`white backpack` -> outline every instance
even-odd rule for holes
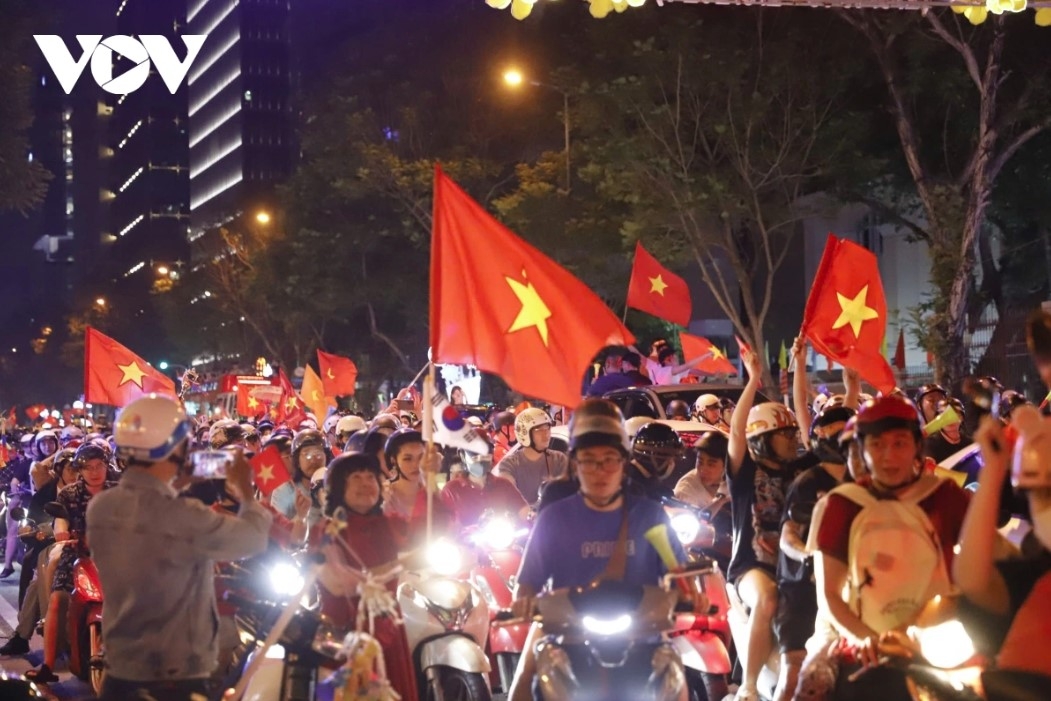
[[[852,523],[849,536],[848,569],[851,608],[865,624],[879,633],[902,628],[912,623],[923,606],[936,595],[949,593],[951,586],[937,532],[930,520],[918,504],[940,486],[942,479],[931,476],[923,478],[899,498],[877,496],[867,489],[856,484],[841,485],[834,491],[863,507]]]

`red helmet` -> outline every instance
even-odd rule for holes
[[[907,429],[921,437],[920,416],[915,404],[903,397],[893,395],[877,397],[866,402],[860,407],[856,416],[855,429],[855,435],[858,440],[862,440],[867,435],[878,435],[890,430],[899,429]]]

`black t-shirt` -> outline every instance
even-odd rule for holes
[[[951,443],[944,438],[943,434],[940,431],[933,436],[929,437],[925,440],[925,455],[933,459],[936,463],[940,463],[968,445],[968,442],[963,439],[956,443]]]
[[[789,519],[788,513],[791,506],[795,504],[815,504],[821,496],[838,486],[840,482],[819,464],[809,468],[802,473],[792,482],[787,491],[781,525],[781,529]],[[779,585],[783,583],[795,584],[810,582],[811,571],[804,563],[789,557],[779,550],[777,569],[777,577]],[[808,523],[801,532],[802,541],[806,542],[809,529]]]
[[[546,482],[541,489],[540,496],[537,506],[537,514],[547,506],[555,502],[573,495],[579,491],[580,484],[578,479],[571,477],[565,477]]]
[[[730,488],[734,537],[733,542],[733,551],[727,573],[728,580],[732,582],[749,570],[758,567],[774,575],[779,551],[780,527],[785,504],[785,496],[788,486],[797,474],[819,462],[815,455],[808,453],[777,470],[758,465],[747,452],[735,478],[731,473],[727,456],[727,477]]]
[[[642,496],[650,499],[659,502],[665,497],[674,497],[674,490],[665,485],[658,477],[650,475],[644,475],[634,463],[630,461],[626,465],[628,483],[626,488],[628,492]]]
[[[960,617],[973,639],[984,646],[979,650],[988,655],[995,655],[1000,652],[1006,636],[1016,616],[1037,582],[1051,571],[1051,552],[1041,548],[1036,554],[1018,559],[1001,560],[994,563],[1005,583],[1010,602],[1008,615],[1002,616],[992,613],[972,603],[965,598],[961,600]]]

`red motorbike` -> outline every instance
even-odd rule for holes
[[[529,630],[529,623],[511,619],[510,610],[517,575],[529,529],[518,525],[514,517],[486,512],[476,527],[467,533],[466,537],[474,546],[478,554],[477,562],[470,572],[470,581],[482,592],[491,613],[487,651],[495,674],[490,682],[506,691],[510,685]]]

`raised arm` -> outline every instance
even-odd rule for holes
[[[844,367],[842,375],[845,391],[844,406],[853,409],[857,409],[860,403],[861,385],[861,380],[860,375],[857,370],[851,369]]]
[[[747,425],[747,418],[754,401],[761,379],[762,367],[760,357],[750,350],[742,350],[741,356],[749,376],[746,384],[733,411],[730,424],[730,433],[727,450],[729,471],[731,477],[735,476],[740,468],[747,450],[745,432]]]
[[[675,374],[681,374],[689,371],[708,358],[712,357],[713,353],[710,350],[709,352],[691,359],[680,365],[673,366],[672,371]]]
[[[792,398],[794,411],[801,435],[805,437],[809,435],[810,421],[808,394],[808,379],[806,365],[807,344],[804,336],[797,336],[791,350],[795,368],[793,380],[793,394]]]
[[[953,578],[962,593],[975,604],[993,613],[1004,615],[1009,612],[1010,602],[1007,586],[999,572],[993,565],[998,540],[997,523],[999,514],[1001,489],[1008,469],[1009,458],[1002,428],[996,419],[986,415],[975,435],[975,440],[981,448],[983,467],[979,474],[979,488],[970,503],[962,526],[958,549],[953,564]]]

